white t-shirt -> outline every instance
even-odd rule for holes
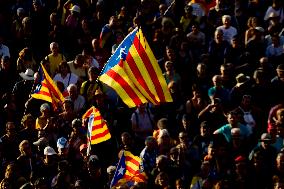
[[[224,25],[217,27],[216,31],[217,30],[222,30],[223,32],[223,36],[224,40],[229,41],[227,42],[231,43],[231,39],[236,35],[237,35],[237,29],[235,27],[231,26],[227,29],[226,29]]]
[[[74,106],[74,111],[75,113],[79,113],[81,111],[85,104],[85,98],[83,96],[79,95],[78,96],[77,98],[74,102],[73,100]],[[72,100],[70,99],[72,98],[68,97],[65,99]]]
[[[266,21],[268,20],[271,13],[275,13],[280,16],[280,22],[283,22],[284,18],[284,15],[283,10],[284,12],[283,8],[278,9],[280,10],[276,10],[271,6],[269,6],[264,17],[265,22]]]
[[[64,87],[65,91],[67,87],[71,84],[76,84],[78,80],[78,76],[72,73],[70,74],[69,72],[65,78],[62,78],[61,74],[59,72],[58,75],[57,73],[53,79],[55,82],[59,81],[63,83],[65,88]]]

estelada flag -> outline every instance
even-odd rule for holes
[[[141,160],[138,156],[134,156],[131,152],[127,151],[123,151],[123,152],[118,163],[116,167],[117,167],[113,178],[110,185],[110,188],[112,188],[120,184],[123,184],[129,182],[145,182],[147,179],[147,177],[145,173],[140,171],[140,164]]]
[[[111,135],[108,129],[107,125],[105,121],[101,115],[98,109],[94,107],[92,107],[83,115],[83,119],[89,118],[88,125],[88,130],[87,134],[88,140],[90,144],[96,144],[109,140],[111,137]]]
[[[163,102],[172,102],[172,98],[168,89],[167,84],[158,63],[140,28],[135,28],[131,33],[130,32],[118,47],[115,52],[108,61],[102,71],[99,77],[99,80],[114,89],[120,97],[124,103],[130,107],[135,107],[141,104],[148,102],[152,103],[153,105],[157,105]]]
[[[34,98],[39,99],[52,103],[55,108],[57,108],[58,103],[62,103],[64,102],[64,98],[57,86],[51,78],[46,70],[42,64],[41,64],[38,72],[40,80],[36,87],[36,88],[31,95]]]

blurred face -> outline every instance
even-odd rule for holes
[[[57,55],[58,54],[59,48],[57,44],[53,44],[50,49],[53,54]]]
[[[6,70],[8,70],[10,66],[10,64],[9,60],[3,60],[2,58],[1,63],[1,69]]]
[[[9,122],[6,128],[6,131],[8,136],[14,136],[16,133],[16,129],[14,123],[10,122],[10,124]]]
[[[219,32],[215,32],[215,40],[218,44],[219,43],[223,41],[223,33]]]
[[[276,161],[276,165],[278,170],[284,171],[284,154],[282,153],[281,153],[277,156]]]
[[[269,145],[270,147],[271,141],[263,140],[265,141],[261,141],[261,145],[264,149],[268,149]]]
[[[234,127],[235,125],[236,127],[238,123],[238,119],[236,114],[229,114],[227,119],[229,124],[230,124]]]
[[[218,87],[222,85],[222,79],[218,76],[214,76],[212,80],[212,81],[214,85],[214,86]]]
[[[229,18],[225,18],[223,21],[223,23],[225,27],[225,28],[229,28],[230,26],[230,19]]]
[[[277,69],[277,71],[276,69],[278,77],[282,78],[280,79],[284,78],[284,70]]]
[[[166,63],[165,66],[165,70],[168,71],[173,71],[173,64],[169,63]]]
[[[78,96],[77,88],[75,87],[71,87],[69,91],[68,92],[71,99],[76,99]]]
[[[208,136],[209,134],[209,128],[204,126],[203,125],[200,129],[200,135],[203,136]]]

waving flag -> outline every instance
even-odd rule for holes
[[[42,64],[41,64],[39,69],[39,73],[40,81],[36,88],[31,95],[34,98],[43,100],[52,103],[54,107],[57,107],[57,105],[60,101],[62,103],[64,102],[64,98],[62,94],[54,82],[50,77],[49,75]]]
[[[113,88],[121,98],[125,104],[130,107],[134,107],[143,103],[149,102],[155,105],[157,105],[163,102],[172,102],[172,98],[167,87],[167,85],[160,68],[141,30],[141,29],[136,28],[126,37],[108,61],[100,75],[99,80]]]
[[[97,144],[105,141],[110,139],[111,137],[110,133],[107,126],[100,113],[99,110],[94,107],[92,107],[83,115],[83,119],[88,118],[89,118],[88,125],[88,139],[90,144]]]
[[[138,156],[134,156],[131,152],[127,151],[123,151],[123,152],[119,161],[113,178],[110,186],[111,188],[117,185],[122,184],[129,182],[145,182],[147,178],[145,174],[140,172],[140,164],[141,160]]]

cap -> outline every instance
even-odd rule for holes
[[[49,146],[45,147],[44,151],[44,155],[56,155],[57,154],[53,148]]]
[[[40,110],[41,112],[45,110],[50,110],[50,107],[48,103],[45,103],[40,106]]]
[[[107,173],[110,174],[114,174],[115,170],[116,170],[116,166],[111,165],[111,167],[110,165],[107,169]]]
[[[69,146],[67,139],[63,137],[62,137],[58,139],[57,142],[57,148],[68,148]]]
[[[92,155],[89,157],[88,164],[89,166],[96,167],[100,167],[100,164],[99,159],[97,155]]]
[[[237,75],[236,78],[237,84],[235,85],[239,86],[245,83],[250,80],[250,77],[248,76],[246,76],[242,73],[241,73]]]
[[[36,146],[47,146],[48,144],[48,140],[44,137],[39,138],[36,142],[34,142],[32,143]]]
[[[263,133],[261,136],[260,142],[261,141],[271,141],[272,139],[270,134],[268,133]]]
[[[33,70],[28,68],[25,72],[25,73],[22,72],[18,74],[25,80],[34,80],[34,71]]]
[[[76,5],[75,5],[70,9],[68,9],[72,12],[75,12],[80,13],[80,7]]]

